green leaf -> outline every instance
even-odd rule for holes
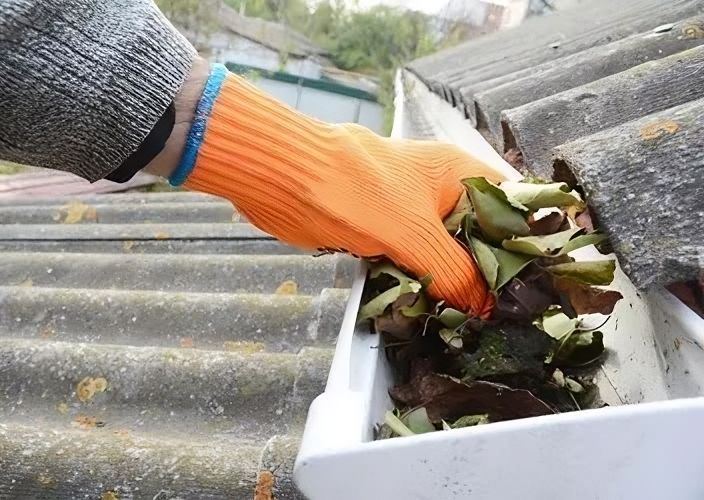
[[[467,315],[455,309],[450,308],[446,308],[439,314],[438,318],[443,325],[447,328],[454,329],[458,328],[464,324],[467,320]]]
[[[511,252],[488,245],[477,238],[471,238],[471,246],[480,268],[491,289],[497,292],[536,257]]]
[[[469,415],[461,417],[454,422],[451,426],[454,429],[473,426],[487,424],[489,423],[489,414],[480,414],[478,415]]]
[[[456,330],[448,328],[444,328],[439,331],[439,335],[446,344],[451,347],[455,349],[463,349],[463,342],[462,335],[457,332]]]
[[[386,274],[391,276],[399,281],[399,286],[401,286],[401,294],[411,292],[415,293],[419,292],[422,286],[418,281],[409,277],[392,265],[387,263],[384,263],[371,269],[370,274],[370,278],[373,279],[378,277],[382,274]]]
[[[501,289],[505,285],[525,267],[534,260],[534,257],[507,251],[506,250],[492,247],[492,250],[498,262],[498,273],[495,290]]]
[[[397,285],[372,299],[360,308],[358,318],[358,322],[381,316],[389,305],[396,301],[402,294],[402,289],[401,285]]]
[[[398,280],[399,284],[383,292],[369,301],[360,308],[358,319],[359,322],[380,316],[384,313],[388,306],[392,304],[403,295],[410,293],[418,294],[422,288],[421,283],[407,276],[391,264],[385,263],[371,269],[369,276],[371,280],[377,278],[382,274],[386,274]],[[419,316],[427,311],[427,302],[421,294],[418,300],[414,302],[412,306],[402,307],[398,310],[407,317]]]
[[[531,210],[537,210],[543,208],[575,206],[582,209],[585,206],[584,202],[576,191],[571,191],[568,185],[564,183],[535,184],[523,182],[515,182],[507,181],[500,184],[500,189],[506,193],[508,200],[513,202],[514,206],[517,204],[526,207]]]
[[[578,327],[580,323],[578,319],[574,318],[570,318],[558,309],[552,309],[545,312],[542,317],[534,322],[536,326],[552,337],[558,340],[575,331]]]
[[[413,318],[423,315],[427,313],[429,308],[428,302],[423,294],[417,294],[417,298],[413,304],[409,306],[402,306],[398,309],[402,315],[406,317]]]
[[[550,235],[520,237],[504,240],[502,244],[504,249],[515,252],[535,256],[552,257],[564,254],[561,250],[565,247],[573,236],[582,230],[581,228],[573,228]]]
[[[414,410],[407,414],[404,419],[407,426],[413,433],[418,434],[437,431],[436,429],[429,419],[426,408],[422,407]]]
[[[558,368],[556,368],[553,373],[552,375],[552,379],[555,384],[561,388],[564,388],[566,384],[566,380],[563,371]]]
[[[514,236],[526,236],[530,230],[523,213],[511,205],[503,191],[482,177],[465,179],[463,182],[468,191],[473,206],[475,211],[478,224],[483,234],[490,240],[497,243]]]
[[[576,393],[580,393],[584,391],[584,387],[578,382],[571,378],[567,377],[565,379],[565,387],[571,392]]]
[[[611,260],[601,260],[597,261],[588,261],[574,262],[554,265],[544,268],[554,275],[570,279],[584,284],[597,285],[608,285],[614,280],[615,261]]]
[[[470,237],[470,244],[478,265],[491,290],[495,290],[496,288],[499,266],[499,264],[490,246],[485,243],[478,238]]]
[[[559,255],[565,255],[575,250],[586,246],[598,244],[602,242],[606,239],[606,235],[602,233],[595,232],[589,234],[581,235],[569,241],[563,248]]]
[[[405,437],[415,435],[415,433],[408,428],[392,411],[387,411],[385,414],[384,424],[388,426],[394,433],[400,436]]]
[[[443,222],[445,227],[451,234],[455,235],[461,228],[464,217],[470,213],[471,209],[471,205],[467,194],[465,190],[462,195],[457,205],[451,214]]]
[[[419,282],[424,289],[429,287],[433,280],[431,274],[428,274],[419,279]]]

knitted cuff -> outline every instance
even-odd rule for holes
[[[224,65],[220,64],[212,64],[211,71],[196,109],[195,116],[188,135],[180,163],[169,178],[169,183],[173,186],[179,186],[183,184],[195,167],[197,157],[199,150],[204,138],[208,119],[228,71]]]

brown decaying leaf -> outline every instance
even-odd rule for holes
[[[268,470],[263,470],[258,473],[255,487],[254,500],[274,500],[273,490],[275,477],[273,472]]]
[[[530,321],[556,302],[555,296],[550,276],[537,265],[531,264],[505,286],[499,295],[494,313],[494,318],[501,319]]]
[[[588,206],[584,211],[577,215],[574,220],[577,226],[583,228],[588,232],[593,232],[595,229],[595,225],[590,211]]]
[[[533,219],[528,221],[530,232],[532,236],[536,236],[552,234],[569,228],[564,226],[567,222],[565,212],[552,212],[537,220]]]
[[[397,401],[409,407],[425,406],[431,421],[437,424],[443,420],[453,420],[468,414],[488,414],[491,421],[498,421],[552,414],[554,410],[546,403],[534,396],[531,392],[521,389],[513,389],[505,385],[482,381],[464,383],[456,378],[431,372],[429,363],[417,360],[412,368],[412,377],[408,384],[393,387],[389,394]]]
[[[119,500],[119,496],[117,492],[111,490],[109,491],[103,492],[101,495],[101,500]]]
[[[19,287],[28,288],[32,287],[33,285],[33,280],[30,278],[25,279],[25,280],[18,284]]]
[[[402,312],[403,308],[413,306],[420,298],[420,294],[408,293],[400,296],[391,306],[388,311],[381,316],[375,318],[374,323],[375,330],[379,333],[387,334],[397,339],[403,340],[407,340],[414,336],[423,324],[424,318],[420,316],[412,317],[405,316]]]
[[[167,232],[163,231],[159,231],[155,233],[154,237],[158,240],[164,240],[169,238],[170,236]]]
[[[606,290],[587,285],[582,284],[572,280],[559,278],[555,278],[554,283],[556,289],[566,295],[575,313],[579,315],[597,313],[607,315],[612,313],[616,303],[623,297],[621,293],[613,290]]]
[[[190,348],[194,348],[194,341],[192,337],[184,337],[180,339],[180,347],[186,349]]]
[[[518,148],[510,148],[503,156],[504,160],[517,170],[523,173],[526,171],[522,153]]]
[[[93,398],[96,393],[105,391],[107,387],[107,380],[102,377],[92,378],[94,377],[86,377],[77,384],[76,391],[78,399],[82,402],[86,402]]]
[[[104,427],[105,423],[101,421],[98,421],[96,417],[92,416],[82,415],[78,415],[73,419],[72,425],[81,429],[86,430],[92,429],[98,427]]]
[[[64,415],[68,412],[69,408],[67,404],[64,402],[60,402],[62,403],[57,404],[56,409],[60,414]]]
[[[669,291],[701,317],[704,318],[704,273],[702,273],[702,277],[699,282],[696,280],[692,280],[685,282],[674,283],[666,287]]]

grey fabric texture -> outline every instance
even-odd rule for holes
[[[189,73],[195,54],[193,47],[163,16],[151,0],[0,0],[0,159],[30,165],[68,171],[93,181],[103,178],[118,167],[141,143],[172,101]]]

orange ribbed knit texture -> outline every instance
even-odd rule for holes
[[[342,250],[363,257],[386,256],[401,267],[419,276],[432,275],[431,295],[474,315],[486,317],[493,306],[493,299],[474,261],[444,228],[442,221],[454,208],[463,190],[461,179],[473,176],[485,176],[494,180],[502,180],[496,172],[453,146],[427,142],[383,138],[360,126],[327,124],[303,115],[263,93],[240,77],[230,74],[225,81],[208,120],[205,136],[199,151],[195,168],[185,184],[189,189],[207,192],[229,199],[253,224],[283,241],[301,248]]]

